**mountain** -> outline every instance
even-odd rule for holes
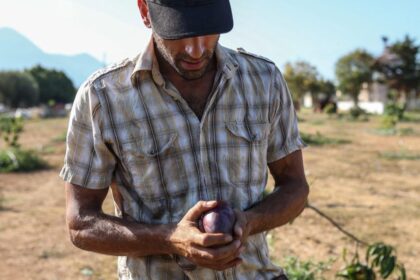
[[[102,63],[93,57],[87,54],[70,55],[50,54],[44,52],[27,38],[11,28],[0,28],[0,70],[22,70],[39,64],[47,68],[51,68],[65,72],[72,80],[76,87],[80,86],[83,81],[96,70],[104,66]]]

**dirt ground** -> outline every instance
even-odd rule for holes
[[[395,246],[399,260],[405,264],[409,279],[420,279],[420,204],[420,122],[401,123],[400,128],[412,128],[410,135],[402,136],[387,136],[379,134],[376,129],[379,125],[379,119],[372,116],[369,122],[352,122],[329,118],[324,115],[303,113],[299,129],[307,133],[319,133],[329,137],[350,140],[351,143],[339,145],[311,146],[304,151],[306,174],[311,187],[309,202],[332,217],[342,226],[363,240],[370,242],[383,241]],[[22,146],[40,151],[52,167],[48,170],[25,174],[0,174],[0,274],[0,279],[41,279],[45,280],[80,279],[116,279],[116,258],[82,251],[73,247],[68,238],[65,223],[64,209],[65,205],[63,182],[58,176],[62,163],[65,147],[62,137],[68,124],[66,118],[27,122],[21,140]],[[285,256],[292,255],[304,260],[312,259],[319,261],[334,257],[338,258],[332,268],[337,269],[342,265],[341,254],[345,246],[351,253],[354,249],[354,243],[310,209],[306,209],[294,222],[272,231],[269,236],[272,258],[280,266]],[[401,153],[405,155],[418,155],[417,159],[387,159],[383,153]],[[105,207],[106,212],[113,213],[112,201],[108,195]],[[333,279],[332,274],[327,274],[327,279]]]

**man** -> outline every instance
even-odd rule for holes
[[[245,52],[229,50],[218,44],[219,34],[229,32],[234,27],[229,0],[138,0],[142,21],[152,32],[153,36],[146,50],[133,60],[127,60],[94,74],[79,90],[70,116],[65,163],[60,175],[66,181],[67,211],[67,223],[73,244],[82,249],[99,253],[118,256],[118,279],[287,279],[283,270],[270,262],[264,232],[284,224],[298,216],[305,206],[308,190],[303,167],[301,149],[305,146],[299,136],[296,117],[291,98],[284,80],[276,66],[270,61]],[[197,228],[197,221],[203,213],[215,207],[223,199],[235,208],[236,220],[233,234],[203,233]],[[110,185],[115,203],[116,217],[103,213],[101,207]],[[275,179],[275,190],[263,198],[263,194],[267,181],[267,166]]]

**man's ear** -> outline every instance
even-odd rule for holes
[[[138,6],[141,16],[143,22],[146,27],[151,28],[151,24],[150,17],[146,0],[138,0]]]

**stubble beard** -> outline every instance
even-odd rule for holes
[[[212,49],[205,51],[201,59],[206,61],[205,62],[202,68],[198,70],[193,71],[184,69],[181,65],[181,61],[186,60],[191,60],[190,56],[185,53],[176,54],[172,54],[164,45],[161,38],[155,34],[153,35],[154,39],[155,49],[160,57],[164,59],[177,73],[186,80],[194,80],[202,78],[209,70],[211,65],[211,62],[213,58],[218,41],[216,41]]]

